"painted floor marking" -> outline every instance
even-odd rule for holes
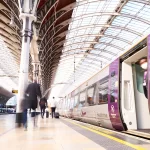
[[[117,138],[110,135],[108,135],[99,131],[92,129],[89,128],[81,125],[73,122],[74,121],[70,121],[65,119],[67,121],[75,125],[90,131],[103,136],[115,141],[125,145],[133,148],[137,150],[147,150],[144,148],[130,143]]]
[[[80,123],[84,125],[82,126],[85,126],[89,128],[91,128],[95,130],[99,131],[103,133],[110,134],[108,135],[113,134],[124,135],[131,138],[145,142],[149,144],[150,142],[150,140],[139,138],[141,137],[132,136],[134,135],[127,134],[124,132],[125,133],[121,132],[117,132],[113,130],[109,131],[111,130],[104,128],[106,129],[96,126],[86,123],[81,122]],[[77,122],[78,124],[78,121],[74,121]]]

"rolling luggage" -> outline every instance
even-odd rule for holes
[[[56,112],[54,117],[57,118],[59,118],[59,114],[60,113]]]
[[[50,112],[46,111],[46,118],[49,118],[49,113]]]

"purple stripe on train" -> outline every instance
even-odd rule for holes
[[[109,77],[108,94],[108,106],[109,114],[112,125],[114,129],[119,130],[124,130],[123,124],[120,116],[119,103],[119,59],[117,59],[111,63],[109,67]]]
[[[150,34],[147,38],[148,54],[148,59],[147,57],[148,61],[148,99],[149,111],[150,114]]]

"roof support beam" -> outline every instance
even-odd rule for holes
[[[5,24],[1,22],[0,23],[0,28],[4,29],[5,30],[10,33],[18,36],[18,35],[13,29],[9,27]]]
[[[15,38],[17,37],[9,33],[4,30],[0,29],[0,34],[1,34],[8,38],[14,42],[16,42],[20,44],[20,43],[19,39]]]
[[[0,35],[3,41],[5,41],[17,49],[21,49],[20,45],[17,43],[16,43],[10,39],[4,36],[5,35]]]

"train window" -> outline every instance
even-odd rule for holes
[[[135,64],[136,77],[137,89],[140,93],[144,93],[143,87],[143,83],[144,79],[143,81],[144,77],[144,71],[139,65]]]
[[[81,107],[85,106],[86,96],[86,91],[84,91],[80,93],[80,95],[79,106]]]
[[[87,94],[88,92],[87,103],[90,105],[94,105],[94,86],[90,88],[89,87]]]
[[[69,108],[72,109],[74,108],[74,97],[72,97],[70,101],[70,105]]]
[[[65,99],[64,102],[64,109],[67,109],[67,99]]]
[[[108,76],[104,78],[99,81],[99,85],[98,89],[99,93],[99,100],[98,104],[103,104],[108,103],[108,81],[109,77]]]
[[[78,105],[78,96],[77,94],[74,98],[74,107],[77,107]]]
[[[70,105],[70,98],[68,98],[67,103],[67,111],[69,109]]]
[[[67,109],[67,98],[65,98],[64,101],[64,109]]]

